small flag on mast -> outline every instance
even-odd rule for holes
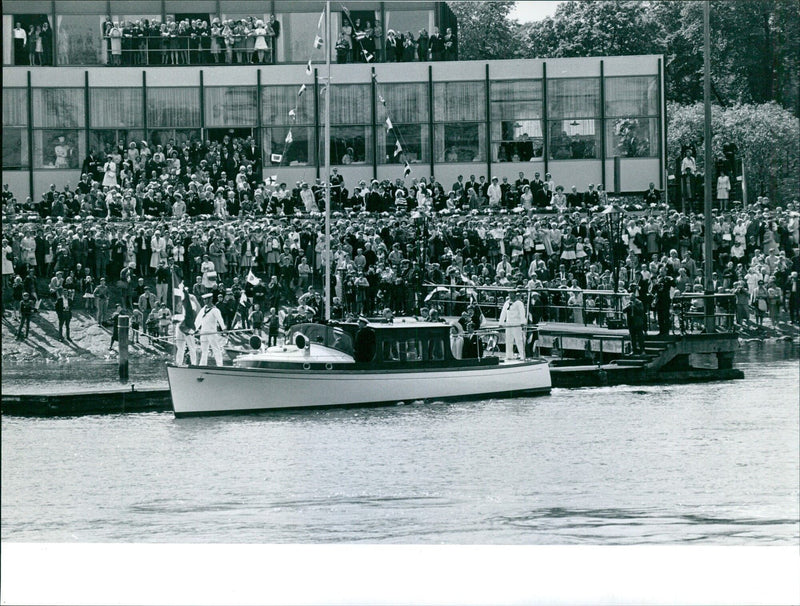
[[[391,121],[389,117],[387,117],[386,120],[386,126],[387,132],[393,129],[393,126]]]
[[[317,35],[315,38],[314,42],[314,46],[317,50],[318,49],[322,48],[323,44],[323,38]]]
[[[394,157],[396,157],[401,154],[403,150],[399,141],[400,140],[397,140],[394,152]]]
[[[366,62],[371,62],[374,57],[374,56],[367,51],[368,50],[364,50],[362,51]]]
[[[289,111],[289,115],[293,120],[296,119],[296,113],[295,109],[290,109]]]
[[[289,130],[285,139],[285,142],[287,145],[292,143],[293,141],[292,132],[293,131]]]
[[[384,107],[386,104],[386,102],[384,98],[379,94],[378,97],[379,100]]]
[[[411,174],[411,168],[408,162],[405,162],[404,175],[404,177],[409,177],[407,176]]]
[[[302,95],[304,93],[306,89],[306,85],[304,84],[302,84],[298,92],[298,97]]]
[[[311,59],[309,59],[306,68],[306,73],[307,75],[311,75],[312,73],[312,63]]]

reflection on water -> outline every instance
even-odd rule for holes
[[[175,419],[170,412],[52,419],[8,417],[2,418],[2,539],[15,541],[295,543],[318,542],[500,544],[614,544],[703,543],[741,545],[796,544],[800,537],[798,427],[798,347],[789,343],[750,344],[743,347],[738,358],[747,378],[743,381],[664,386],[555,389],[549,397],[455,403],[419,403],[385,408],[290,411],[239,417]],[[67,369],[65,380],[77,380],[80,370]]]

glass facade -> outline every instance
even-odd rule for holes
[[[2,92],[2,104],[3,126],[2,140],[3,144],[3,161],[2,166],[4,170],[28,168],[28,133],[27,129],[28,117],[27,88],[4,88]]]
[[[256,86],[229,86],[227,87],[205,87],[205,122],[207,126],[212,127],[234,126],[251,127],[255,126],[257,122],[257,103]]]
[[[466,81],[462,82],[435,82],[433,94],[434,100],[435,146],[434,161],[439,162],[474,162],[485,161],[486,137],[486,102],[484,81]]]
[[[600,78],[548,80],[548,118],[558,120],[551,120],[548,125],[550,159],[562,160],[573,159],[595,159],[601,157]]]
[[[416,163],[430,161],[430,143],[428,119],[428,83],[404,83],[379,85],[376,121],[378,125],[377,133],[378,157],[378,164]],[[393,128],[388,131],[386,121],[388,117],[391,121]],[[398,152],[397,142],[403,152]]]
[[[605,78],[606,150],[607,157],[656,157],[658,153],[659,123],[659,102],[658,83],[655,76]]]
[[[457,73],[434,67],[431,84],[424,69],[383,66],[372,84],[369,66],[344,68],[335,78],[331,94],[331,164],[374,167],[375,175],[402,173],[402,163],[443,165],[432,174],[461,170],[444,164],[475,163],[475,174],[487,169],[500,175],[513,168],[502,163],[538,161],[556,163],[569,160],[590,160],[608,184],[611,164],[601,164],[601,158],[660,158],[663,149],[661,88],[657,74],[607,77],[493,80],[494,63],[489,63],[489,81],[485,77],[485,64],[459,63]],[[262,68],[260,89],[256,68],[239,68],[236,79],[219,69],[204,70],[205,76],[180,74],[173,88],[161,76],[147,77],[148,86],[142,86],[141,69],[115,73],[107,68],[31,71],[31,89],[25,88],[26,71],[10,69],[12,86],[3,89],[3,169],[12,170],[78,169],[89,150],[101,152],[142,139],[154,145],[181,144],[194,140],[252,136],[260,143],[260,161],[267,174],[279,174],[278,167],[314,167],[324,163],[324,112],[326,91],[321,79],[317,90],[300,65],[295,68]],[[515,72],[504,66],[497,68],[498,77],[511,78]],[[538,73],[521,60],[518,73]],[[402,68],[414,82],[382,82],[403,77]],[[636,167],[663,166],[663,162],[637,163]],[[453,77],[471,77],[467,80],[442,80]],[[382,79],[382,70],[396,71]],[[87,71],[90,87],[83,86]],[[649,178],[658,183],[658,172]],[[304,82],[304,94],[296,94]]]
[[[491,84],[491,128],[493,160],[499,162],[513,161],[520,162],[542,157],[544,145],[542,120],[543,116],[542,80],[497,81]]]
[[[371,164],[373,159],[371,88],[370,84],[347,84],[334,87],[330,103],[331,138],[330,142],[331,164]],[[320,128],[320,159],[324,160],[324,129]],[[320,124],[324,123],[324,99],[320,99],[319,114]]]
[[[314,122],[314,105],[313,90],[306,90],[303,94],[298,96],[299,84],[297,85],[267,86],[262,89],[262,104],[261,104],[263,131],[264,164],[268,166],[277,165],[300,166],[315,163]],[[291,126],[291,143],[285,142]],[[279,154],[282,159],[273,161],[273,154]]]

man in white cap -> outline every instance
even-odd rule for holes
[[[523,326],[526,322],[526,315],[525,306],[520,299],[517,292],[512,290],[502,309],[499,320],[500,325],[505,327],[505,333],[506,361],[511,361],[513,358],[513,349],[516,344],[520,359],[525,360],[525,344],[523,330]]]
[[[221,335],[218,334],[219,330],[225,330],[226,326],[219,309],[215,307],[212,297],[212,293],[207,293],[203,295],[204,308],[199,312],[195,322],[195,328],[200,334],[201,357],[200,362],[201,367],[208,364],[208,358],[209,346],[213,349],[215,359],[217,366],[223,366],[223,353],[221,343]]]

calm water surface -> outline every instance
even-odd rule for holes
[[[738,358],[745,381],[690,385],[554,390],[550,396],[512,400],[500,399],[456,404],[418,403],[387,408],[333,410],[176,420],[170,412],[52,419],[8,417],[2,418],[2,539],[9,541],[294,543],[321,542],[497,544],[616,544],[703,543],[733,545],[797,544],[799,536],[798,346],[787,343],[745,345]]]

